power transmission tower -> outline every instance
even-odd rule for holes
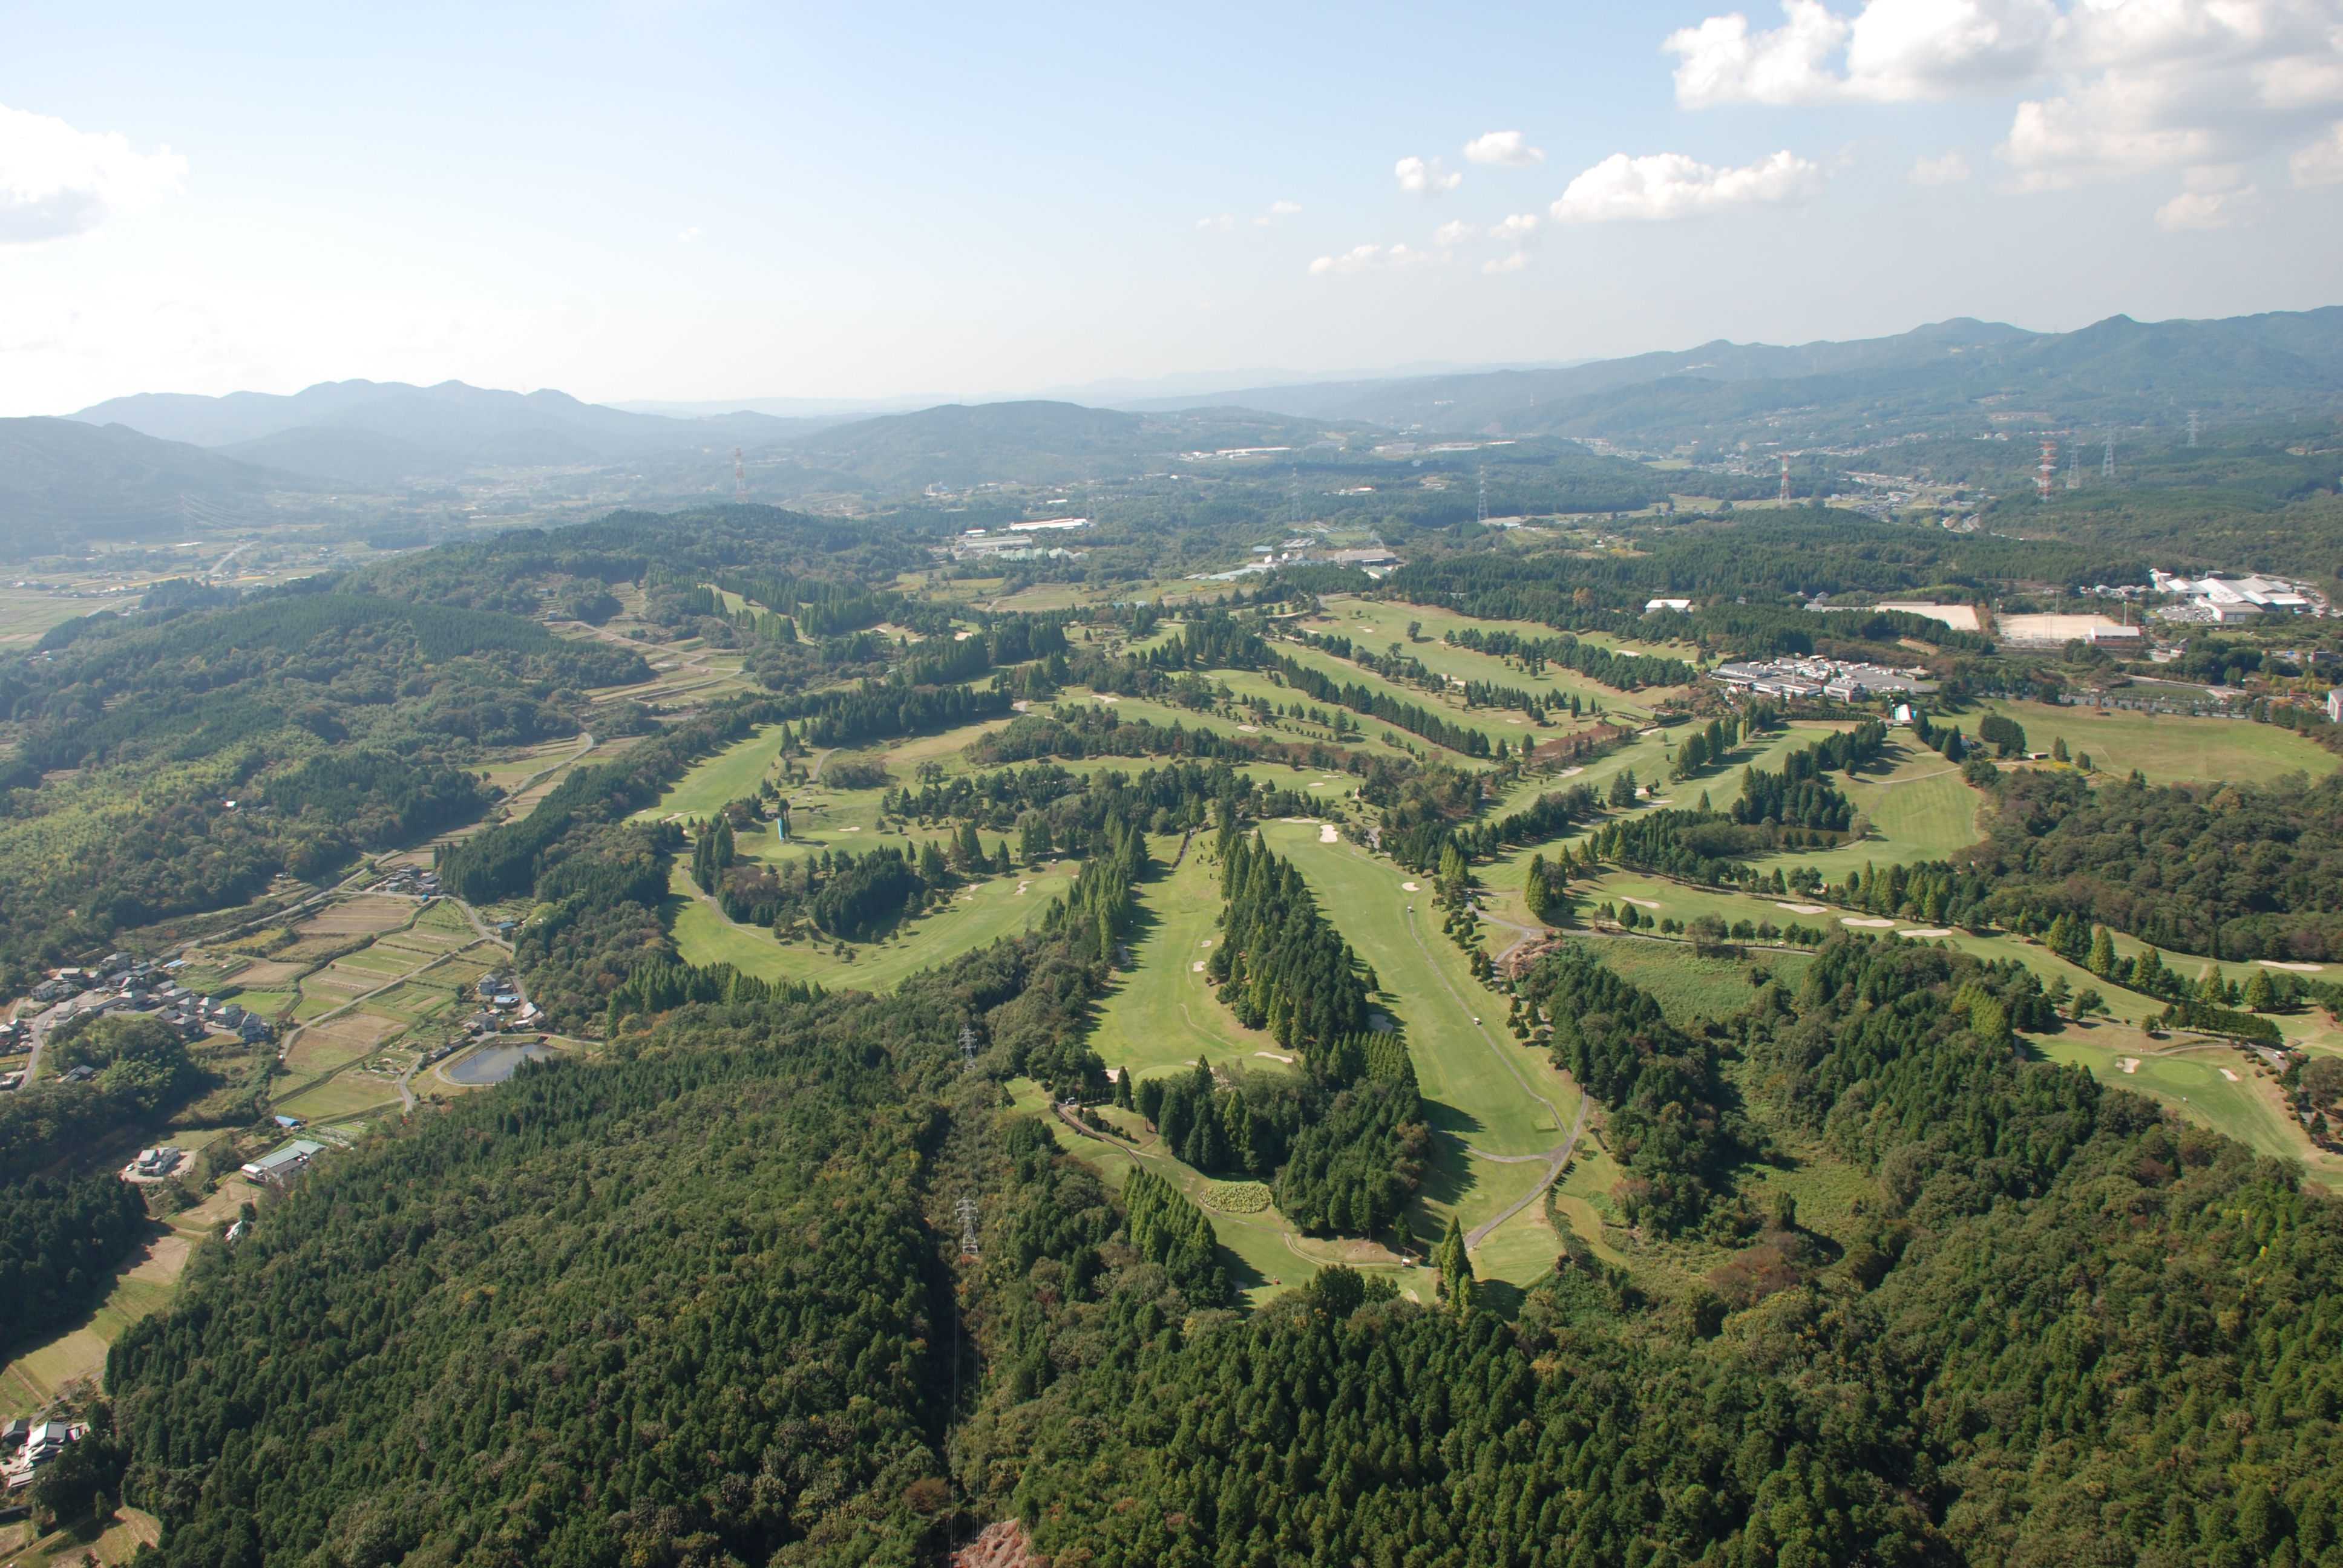
[[[977,1037],[971,1026],[964,1023],[960,1035],[960,1044],[964,1064],[964,1070],[972,1070],[975,1065],[977,1051]]]
[[[2036,477],[2038,500],[2046,503],[2050,499],[2052,489],[2052,479],[2056,470],[2056,442],[2045,438],[2040,444],[2040,457]]]
[[[736,447],[735,455],[736,468],[734,498],[736,502],[744,502],[749,498],[745,482],[745,467],[740,447]]]
[[[2065,487],[2070,491],[2079,488],[2078,468],[2079,454],[2079,442],[2069,446],[2069,469]]]
[[[1298,465],[1290,467],[1289,491],[1290,498],[1290,524],[1298,529],[1302,523],[1302,508],[1299,496]]]
[[[956,1201],[955,1210],[961,1221],[960,1253],[963,1258],[975,1259],[980,1256],[977,1222],[979,1209],[977,1200],[968,1197],[963,1197]]]
[[[2187,437],[2187,446],[2192,448],[2197,447],[2200,424],[2199,411],[2192,409],[2188,416]]]
[[[2114,440],[2111,427],[2106,434],[2103,453],[2102,476],[2104,480],[2112,481],[2114,475],[2113,453]]]
[[[1488,519],[1487,486],[1485,466],[1480,470],[1478,487],[1478,523],[1484,527]]]

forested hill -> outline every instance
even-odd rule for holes
[[[0,669],[0,710],[17,726],[17,743],[0,764],[8,788],[0,833],[0,971],[15,983],[36,965],[79,961],[126,928],[245,902],[278,872],[323,876],[364,850],[391,848],[467,819],[488,804],[474,768],[483,749],[573,735],[581,728],[581,690],[649,678],[640,655],[605,644],[563,639],[516,617],[345,593],[297,593],[245,604],[182,584],[128,618],[104,612],[53,628],[34,658]]]
[[[1884,940],[1836,938],[1794,997],[1774,988],[1720,1030],[1761,1072],[1752,1115],[1820,1138],[1867,1183],[1868,1230],[1847,1247],[1722,1193],[1713,1226],[1744,1249],[1710,1287],[1660,1301],[1574,1248],[1508,1322],[1473,1305],[1414,1303],[1339,1267],[1249,1317],[1220,1310],[1200,1214],[1162,1181],[1132,1180],[1130,1212],[1040,1123],[999,1109],[1009,1030],[1075,1029],[1098,978],[1076,936],[997,945],[883,1000],[761,998],[683,1004],[627,1039],[620,1060],[525,1071],[510,1087],[325,1164],[236,1247],[201,1250],[180,1306],[130,1331],[109,1362],[118,1485],[164,1519],[163,1563],[932,1563],[986,1520],[1016,1517],[1051,1560],[1121,1563],[1312,1561],[1480,1563],[2322,1563],[2341,1539],[2343,1222],[2278,1166],[2082,1074],[2015,1053],[1997,978],[1962,955]],[[961,1255],[954,1204],[977,1199],[981,1258]],[[966,1022],[985,1044],[974,1071],[960,1072],[954,1037]]]

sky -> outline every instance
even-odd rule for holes
[[[1230,382],[1407,365],[1569,361],[1704,343],[1865,337],[1963,315],[2060,331],[2108,317],[2217,317],[2343,303],[2343,0],[1860,0],[1424,6],[762,5],[683,1],[378,7],[0,3],[0,416],[60,414],[129,392],[286,391],[347,377],[564,390],[592,400],[1003,396],[1101,382],[1227,373]]]

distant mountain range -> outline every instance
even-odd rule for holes
[[[357,380],[320,384],[289,396],[242,392],[216,397],[178,394],[144,394],[108,400],[70,417],[85,424],[123,426],[151,437],[216,450],[226,456],[297,475],[352,485],[389,486],[415,479],[443,479],[489,468],[566,467],[617,462],[688,449],[766,444],[820,426],[820,421],[782,419],[747,411],[685,420],[588,404],[555,390],[521,393],[478,388],[453,380],[427,387]]]
[[[64,418],[0,418],[0,558],[21,559],[76,548],[88,540],[173,542],[210,523],[262,519],[268,515],[268,495],[299,480],[188,445],[156,439],[119,425],[99,427]]]
[[[960,492],[987,483],[1061,484],[1163,470],[1193,453],[1256,446],[1304,450],[1380,432],[1596,439],[1635,451],[1871,447],[1902,438],[2102,428],[2178,430],[2195,410],[2213,423],[2278,417],[2328,419],[2343,409],[2343,308],[2145,325],[2120,316],[2062,335],[1959,317],[1888,337],[1784,347],[1717,341],[1691,349],[1589,363],[1241,387],[1092,404],[1041,399],[954,404],[860,417],[847,401],[763,400],[765,409],[668,404],[618,409],[561,394],[350,381],[322,384],[290,396],[144,394],[104,402],[66,418],[0,419],[0,514],[16,526],[0,551],[16,558],[87,541],[313,512],[304,492],[400,498],[415,487],[516,470],[583,472],[566,492],[655,505],[730,494],[732,447],[750,452],[749,491],[765,501],[847,494],[880,501],[937,486]],[[1094,386],[1101,394],[1205,382],[1188,377]]]
[[[2343,400],[2343,307],[2208,321],[2137,322],[2120,315],[2070,334],[2043,334],[1962,317],[1883,338],[1784,347],[1713,342],[1697,347],[1551,369],[1251,387],[1130,405],[1162,410],[1232,405],[1285,414],[1435,432],[1598,437],[1623,444],[1658,447],[1763,434],[1833,443],[1910,434],[1981,433],[2006,427],[2185,426],[2189,409],[2223,416],[2332,412]]]

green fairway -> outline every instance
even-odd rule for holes
[[[1414,1233],[1428,1245],[1453,1212],[1469,1230],[1495,1215],[1533,1186],[1544,1167],[1460,1156],[1463,1145],[1487,1155],[1535,1154],[1561,1145],[1579,1111],[1578,1090],[1539,1052],[1523,1049],[1503,1031],[1499,1000],[1472,979],[1463,954],[1440,933],[1430,897],[1404,890],[1405,873],[1346,842],[1322,843],[1315,827],[1273,822],[1263,829],[1271,847],[1292,858],[1352,945],[1373,969],[1404,1030],[1441,1151],[1413,1219]],[[1482,1272],[1522,1282],[1552,1264],[1549,1251],[1524,1275],[1511,1240],[1515,1229],[1536,1231],[1544,1221],[1534,1204],[1484,1242]]]
[[[1402,651],[1438,674],[1524,689],[1599,700],[1613,712],[1638,721],[1647,719],[1656,703],[1684,691],[1684,687],[1654,688],[1628,693],[1554,665],[1537,677],[1496,657],[1444,643],[1446,634],[1472,629],[1486,634],[1503,629],[1528,638],[1551,639],[1560,635],[1554,628],[1533,623],[1481,620],[1430,607],[1369,601],[1329,601],[1329,617],[1309,622],[1309,630],[1347,638],[1380,654],[1393,642],[1402,643]],[[1582,642],[1696,662],[1695,649],[1630,644],[1597,634],[1574,633]],[[1407,642],[1404,630],[1410,621],[1421,623],[1420,641]]]
[[[1278,651],[1345,686],[1357,685],[1390,698],[1393,701],[1430,710],[1447,722],[1513,746],[1563,736],[1594,721],[1592,713],[1577,727],[1564,721],[1541,729],[1515,711],[1488,708],[1465,709],[1460,701],[1413,686],[1395,683],[1320,649],[1281,643]],[[1415,650],[1430,668],[1438,668],[1430,656],[1471,661],[1473,668],[1454,672],[1525,689],[1570,690],[1574,688],[1505,669],[1498,660],[1420,644]],[[1646,721],[1649,709],[1616,693],[1581,681],[1574,689],[1599,698],[1611,718],[1631,726]],[[1269,688],[1263,677],[1252,677],[1262,691],[1277,690],[1279,700],[1291,700],[1300,695],[1289,689]],[[1353,715],[1371,735],[1390,725],[1368,716]],[[1233,689],[1238,689],[1239,671],[1225,676]]]
[[[1134,966],[1118,976],[1115,990],[1103,1006],[1091,1043],[1107,1063],[1145,1077],[1168,1072],[1203,1057],[1241,1069],[1263,1051],[1282,1055],[1264,1033],[1245,1030],[1214,998],[1202,968],[1217,939],[1221,900],[1217,868],[1208,863],[1201,838],[1182,867],[1141,887],[1141,928],[1132,946]]]
[[[1779,769],[1781,756],[1843,726],[1799,724],[1760,736],[1735,750],[1727,763],[1668,785],[1658,801],[1645,801],[1624,812],[1613,811],[1547,841],[1513,848],[1473,869],[1486,908],[1500,918],[1521,924],[1530,923],[1521,892],[1533,854],[1552,859],[1560,844],[1577,843],[1615,818],[1668,807],[1695,808],[1703,793],[1708,795],[1713,809],[1722,809],[1739,792],[1742,769],[1750,766]],[[1633,770],[1639,784],[1657,779],[1666,784],[1669,760],[1687,729],[1658,731],[1627,744],[1584,768],[1554,776],[1534,776],[1485,815],[1493,820],[1530,805],[1539,795],[1583,783],[1602,796],[1620,772]],[[1582,900],[1582,908],[1603,900]]]
[[[639,819],[659,820],[679,816],[707,817],[731,800],[754,796],[768,769],[778,756],[780,743],[779,728],[769,726],[698,765],[655,805],[637,814]]]
[[[735,925],[689,887],[688,870],[679,866],[671,884],[680,900],[673,932],[684,960],[701,966],[722,961],[763,979],[816,982],[830,990],[881,990],[912,973],[933,968],[1001,937],[1015,935],[1040,918],[1051,900],[1070,886],[1079,864],[1061,861],[1042,870],[981,881],[959,890],[947,907],[909,923],[884,942],[851,945],[852,960],[834,957],[834,943],[802,940],[782,944],[767,930]]]
[[[1796,865],[1814,867],[1835,883],[1869,863],[1881,866],[1944,859],[1982,838],[1977,817],[1986,799],[1961,778],[1958,767],[1920,745],[1905,731],[1891,736],[1887,757],[1894,766],[1884,772],[1875,767],[1853,777],[1833,774],[1872,831],[1859,842],[1829,851],[1789,851],[1758,863],[1761,869]]]
[[[2228,1045],[2192,1042],[2186,1037],[2157,1040],[2133,1030],[2102,1025],[2069,1030],[2031,1041],[2047,1059],[2087,1068],[2101,1083],[2141,1093],[2266,1155],[2300,1164],[2311,1177],[2331,1187],[2343,1184],[2343,1160],[2318,1150],[2287,1112],[2274,1083],[2253,1054]]]
[[[1323,908],[1377,975],[1389,1008],[1404,1030],[1436,1134],[1434,1161],[1409,1225],[1420,1246],[1435,1240],[1453,1211],[1470,1228],[1488,1220],[1532,1189],[1544,1164],[1484,1160],[1472,1154],[1534,1155],[1561,1144],[1578,1112],[1578,1091],[1542,1055],[1514,1044],[1498,1021],[1503,1005],[1470,977],[1462,954],[1424,920],[1433,905],[1402,888],[1406,874],[1345,841],[1326,842],[1317,823],[1272,822],[1262,829],[1272,848],[1299,865]],[[1146,926],[1134,949],[1135,964],[1103,1006],[1092,1043],[1109,1065],[1144,1074],[1165,1072],[1205,1056],[1240,1070],[1276,1067],[1277,1046],[1266,1032],[1244,1030],[1214,999],[1201,969],[1218,936],[1218,870],[1202,857],[1201,839],[1188,864],[1145,887]],[[1550,1267],[1558,1244],[1536,1203],[1490,1236],[1475,1256],[1483,1275],[1525,1283]],[[1294,1241],[1305,1252],[1322,1244]]]
[[[2318,777],[2336,769],[2337,755],[2284,727],[2250,721],[1999,700],[1986,704],[1984,710],[2006,715],[2024,726],[2029,749],[2047,752],[2055,739],[2064,738],[2071,753],[2088,752],[2100,776],[2119,779],[2135,769],[2155,782],[2210,781],[2261,782],[2297,770]],[[1975,722],[1964,718],[1963,728],[1974,733]]]

